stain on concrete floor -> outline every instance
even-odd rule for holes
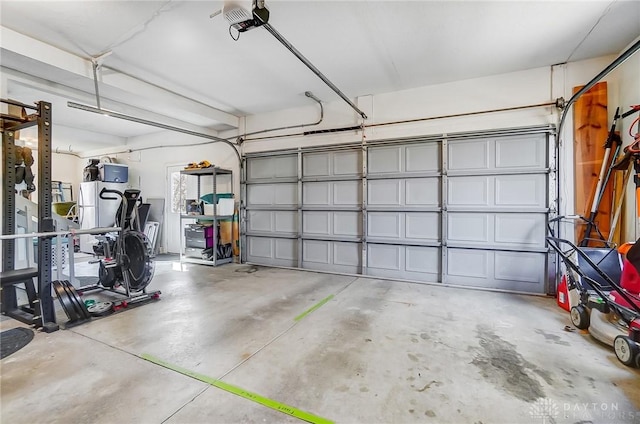
[[[489,326],[479,325],[475,328],[480,347],[472,363],[480,369],[483,377],[501,389],[526,402],[533,402],[538,399],[546,396],[541,383],[531,376],[530,372],[540,375],[550,385],[551,377],[546,373],[524,359],[514,345],[500,338]]]

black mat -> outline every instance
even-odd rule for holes
[[[0,332],[0,360],[16,352],[27,345],[34,337],[34,332],[30,329],[18,327]]]

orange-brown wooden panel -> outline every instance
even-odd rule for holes
[[[608,134],[607,93],[607,82],[600,82],[581,96],[574,105],[574,139],[575,203],[576,213],[589,218],[596,187],[604,155],[604,147]],[[612,200],[613,182],[609,181],[599,206],[595,223],[606,239],[609,233],[612,210]],[[579,224],[576,228],[576,240],[583,240],[585,227]],[[582,88],[583,87],[574,87],[574,93]],[[592,237],[596,236],[592,232]]]

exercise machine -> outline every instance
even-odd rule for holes
[[[103,188],[99,194],[100,198],[106,200],[120,200],[120,204],[116,213],[116,229],[99,238],[99,244],[94,247],[94,251],[99,258],[97,262],[99,266],[99,280],[97,284],[78,288],[77,292],[82,294],[95,290],[107,290],[123,296],[113,303],[113,308],[117,310],[130,304],[152,300],[159,299],[160,291],[147,292],[146,289],[153,277],[154,271],[154,266],[151,247],[141,228],[138,208],[142,201],[140,194],[140,190],[128,189],[123,192],[112,189]]]

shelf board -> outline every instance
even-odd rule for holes
[[[210,167],[208,168],[188,169],[181,170],[180,173],[186,175],[213,175],[214,171],[218,175],[231,175],[233,171],[225,169],[214,167]]]
[[[224,264],[233,262],[233,257],[229,258],[222,259],[218,259],[214,265],[214,260],[205,260],[191,257],[187,257],[183,255],[182,254],[181,261],[181,262],[197,264],[211,266],[216,266]]]
[[[211,215],[194,215],[182,214],[180,219],[188,219],[209,220],[214,220],[229,219],[233,219],[233,215],[219,215],[215,216]]]

